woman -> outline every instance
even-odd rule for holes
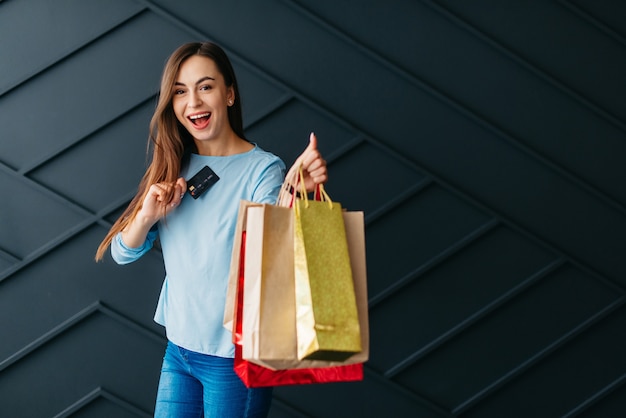
[[[136,196],[113,226],[97,250],[96,259],[100,260],[109,245],[114,259],[119,265],[135,261],[151,248],[156,238],[160,239],[166,271],[166,275],[155,314],[155,321],[166,327],[168,342],[161,372],[155,412],[155,417],[238,417],[267,416],[271,401],[271,388],[247,389],[233,371],[234,348],[231,335],[222,325],[229,266],[238,207],[241,199],[274,204],[285,175],[285,165],[280,159],[246,140],[243,132],[241,100],[232,66],[222,49],[211,43],[189,43],[178,48],[169,58],[164,68],[158,104],[150,124],[150,137],[153,144],[153,158],[141,182]],[[308,191],[327,180],[326,164],[317,149],[315,136],[311,133],[310,144],[293,166],[303,164],[306,185]],[[206,165],[213,171],[208,190],[199,196],[186,197],[190,179]],[[212,172],[201,179],[208,179]]]

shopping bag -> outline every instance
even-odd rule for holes
[[[235,349],[234,368],[235,372],[248,388],[274,386],[313,384],[363,381],[363,364],[359,363],[347,365],[322,367],[279,370],[273,370],[251,362],[241,359],[241,345],[236,345]]]
[[[237,311],[237,294],[239,283],[239,269],[242,244],[242,238],[245,232],[247,215],[247,207],[261,206],[261,204],[249,201],[241,200],[238,212],[238,216],[236,222],[235,231],[228,282],[225,306],[224,311],[223,326],[233,334],[233,343],[235,336],[235,314]]]
[[[294,273],[293,218],[291,209],[273,205],[249,207],[246,216],[246,249],[244,259],[243,301],[244,307],[242,331],[242,358],[270,367],[273,361],[297,360],[293,355],[296,349]],[[296,364],[285,362],[279,368],[289,368]]]
[[[337,366],[280,370],[273,370],[242,359],[242,343],[241,338],[243,327],[243,317],[245,310],[243,299],[244,299],[245,256],[246,252],[246,232],[244,231],[240,240],[239,256],[238,281],[236,288],[236,310],[233,315],[235,327],[234,331],[235,343],[234,371],[248,388],[256,387],[337,382],[363,381],[363,363]]]
[[[244,312],[242,331],[242,359],[273,369],[324,367],[332,365],[362,363],[369,359],[369,336],[363,212],[343,212],[354,282],[354,291],[356,295],[361,344],[361,352],[340,361],[303,359],[299,359],[297,351],[295,287],[295,276],[293,258],[293,211],[287,208],[270,205],[249,207],[246,216],[246,243],[243,296]]]
[[[342,361],[362,351],[359,320],[342,208],[338,202],[333,202],[325,192],[322,185],[318,185],[318,190],[321,200],[309,200],[304,189],[302,194],[304,199],[296,199],[294,206],[294,257],[296,304],[296,329],[298,352],[298,358],[323,360]],[[300,182],[302,186],[302,171],[300,170]]]

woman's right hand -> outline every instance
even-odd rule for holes
[[[168,214],[178,206],[183,198],[187,188],[186,181],[181,176],[174,184],[166,183],[159,183],[151,185],[145,197],[141,208],[138,214],[146,221],[151,223],[152,225]],[[172,188],[174,188],[172,198],[168,200],[168,195],[172,194]]]
[[[181,177],[174,184],[163,183],[159,183],[151,185],[144,199],[142,206],[137,215],[132,221],[122,232],[122,238],[126,246],[133,248],[138,248],[143,244],[151,227],[157,222],[177,207],[180,203],[186,191],[186,181]],[[168,196],[173,192],[172,197],[168,201]]]

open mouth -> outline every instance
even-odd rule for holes
[[[201,113],[193,115],[190,115],[188,118],[195,127],[200,128],[206,127],[208,125],[211,115],[210,111],[205,113]]]

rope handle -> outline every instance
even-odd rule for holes
[[[306,208],[308,205],[309,197],[304,184],[304,175],[301,163],[297,168],[297,170],[293,167],[289,170],[281,187],[277,201],[277,205],[291,208],[294,207],[295,200],[303,200]],[[317,184],[314,193],[313,200],[328,202],[329,208],[333,208],[333,202],[325,190],[323,184]]]

